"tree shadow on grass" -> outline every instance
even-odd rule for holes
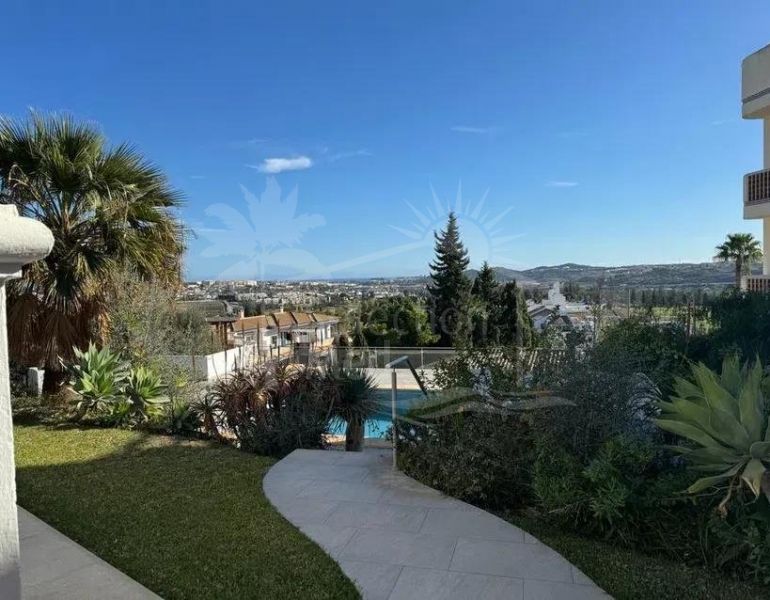
[[[17,427],[17,483],[19,504],[163,597],[235,599],[254,598],[358,598],[358,593],[333,560],[276,512],[262,493],[262,477],[274,461],[208,442],[120,430],[70,427]]]

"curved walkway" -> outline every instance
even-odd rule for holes
[[[95,600],[99,599],[122,600],[162,600],[158,596],[114,567],[99,558],[19,506],[18,512],[21,559],[22,600]]]
[[[484,599],[529,600],[591,600],[608,597],[589,579],[557,553],[520,529],[482,510],[442,494],[392,469],[391,451],[369,449],[362,453],[327,451],[297,450],[276,464],[263,479],[264,492],[277,510],[329,553],[360,589],[365,600]]]

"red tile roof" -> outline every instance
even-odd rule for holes
[[[232,325],[236,332],[241,331],[261,329],[290,329],[328,323],[337,323],[340,319],[334,316],[315,313],[288,311],[283,311],[239,319]]]

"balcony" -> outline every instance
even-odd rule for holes
[[[744,175],[744,217],[745,219],[770,217],[770,169],[760,170]]]
[[[765,276],[753,275],[742,278],[742,291],[764,293],[770,293],[770,276]]]

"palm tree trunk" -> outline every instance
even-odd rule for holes
[[[364,422],[361,416],[356,415],[347,423],[346,432],[345,451],[362,451],[364,440]]]
[[[737,290],[741,288],[741,280],[743,273],[743,263],[741,259],[737,257],[735,264],[735,276],[736,280],[735,284]]]

